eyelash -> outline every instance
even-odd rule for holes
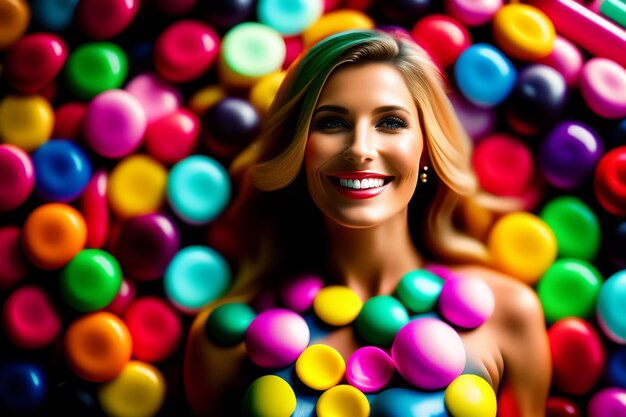
[[[336,117],[325,117],[318,121],[315,125],[316,130],[334,130],[349,127],[347,123],[340,118]],[[392,130],[405,129],[409,127],[408,123],[399,117],[395,116],[389,116],[384,118],[376,124],[376,128],[381,127],[385,124],[393,123],[395,125],[392,127],[387,127],[384,129]],[[328,126],[332,123],[335,126]]]

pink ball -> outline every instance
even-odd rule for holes
[[[280,294],[282,303],[288,308],[299,313],[303,313],[311,307],[314,299],[317,294],[324,286],[322,279],[318,276],[313,274],[302,274],[297,276],[292,277],[283,287]]]
[[[130,81],[124,89],[135,97],[139,101],[145,112],[148,123],[155,121],[172,113],[181,106],[181,97],[178,90],[154,74],[149,73],[145,73],[137,76]]]
[[[392,357],[400,374],[409,382],[419,388],[426,389],[440,389],[445,387],[461,374],[465,366],[466,358],[465,348],[459,335],[454,329],[443,321],[432,318],[420,318],[410,322],[400,329],[397,334],[391,349]]]
[[[249,357],[256,365],[267,368],[279,368],[287,366],[295,361],[308,345],[310,338],[310,332],[308,326],[303,318],[295,312],[285,309],[278,308],[266,311],[258,315],[250,324],[245,334],[245,344]]]
[[[468,26],[480,26],[490,21],[498,10],[502,7],[504,1],[500,0],[446,0],[445,7],[448,14],[462,23]]]
[[[395,371],[395,367],[392,359],[387,353],[378,347],[370,346],[366,346],[355,351],[350,357],[346,366],[346,378],[350,384],[365,393],[376,392],[383,388],[391,379]]]
[[[476,278],[458,277],[446,281],[443,286],[439,299],[439,307],[443,317],[451,323],[457,326],[469,329],[478,327],[488,320],[495,308],[495,299],[491,288],[483,281]]]
[[[610,387],[612,388],[605,388],[594,394],[588,404],[588,417],[607,417],[622,416],[626,415],[626,390],[619,388]]]
[[[125,90],[113,89],[101,93],[92,99],[86,110],[83,123],[86,141],[95,152],[102,156],[109,158],[119,158],[129,154],[139,147],[143,139],[147,124],[146,115],[139,101],[132,95]]]
[[[580,78],[580,91],[585,101],[589,108],[601,117],[613,119],[626,117],[626,69],[614,61],[607,58],[595,57],[588,60],[583,66]]]
[[[557,70],[563,77],[567,85],[571,87],[577,85],[583,65],[583,55],[579,48],[573,43],[564,37],[557,34],[554,43],[553,51],[547,56],[536,61],[541,64],[547,65]]]

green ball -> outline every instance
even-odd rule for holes
[[[122,272],[118,261],[109,253],[99,249],[84,249],[75,256],[62,270],[60,280],[60,287],[61,295],[67,304],[78,311],[87,312],[98,310],[108,305],[116,296],[122,284]]]
[[[599,271],[591,264],[585,261],[570,259],[560,259],[555,262],[546,272],[538,283],[537,292],[543,307],[546,320],[551,323],[563,318],[572,317],[589,318],[595,310],[596,302],[603,280]]]
[[[205,329],[210,339],[221,345],[231,346],[243,341],[247,328],[256,316],[252,308],[246,304],[240,303],[228,303],[215,308],[209,315],[205,323]]]
[[[426,270],[418,269],[407,273],[402,277],[396,289],[396,296],[409,311],[416,314],[428,312],[435,306],[440,295],[443,284],[443,279],[433,273]]]
[[[392,296],[386,295],[372,297],[364,303],[355,323],[357,333],[362,339],[371,344],[382,346],[391,346],[397,333],[409,320],[408,312],[402,303]]]
[[[601,237],[600,224],[595,214],[586,204],[576,197],[564,196],[553,199],[547,203],[540,212],[540,217],[552,230],[556,236],[558,247],[558,254],[560,258],[572,258],[590,261],[594,259],[599,249]]]
[[[105,90],[121,88],[128,73],[128,59],[124,51],[118,46],[109,42],[93,42],[81,45],[68,58],[65,68],[65,77],[68,87],[79,97],[85,100],[89,100]]]

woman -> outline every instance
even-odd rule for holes
[[[452,218],[459,201],[482,199],[470,163],[470,144],[446,96],[442,76],[427,54],[410,40],[374,31],[352,31],[334,35],[316,45],[291,67],[275,99],[260,139],[249,146],[232,164],[231,172],[239,188],[238,197],[224,218],[237,225],[240,232],[241,258],[237,281],[222,302],[235,301],[251,302],[260,294],[271,293],[279,288],[282,280],[299,271],[314,270],[329,283],[350,287],[364,301],[376,295],[392,294],[404,273],[424,267],[430,262],[444,263],[456,275],[481,278],[494,292],[496,309],[490,319],[477,329],[460,334],[467,353],[467,366],[485,378],[495,391],[507,390],[513,394],[520,417],[543,416],[550,382],[550,357],[542,309],[532,289],[488,267],[490,257],[483,243],[455,229]],[[198,316],[192,328],[185,358],[185,381],[190,404],[199,415],[235,415],[238,411],[238,400],[227,395],[238,390],[246,355],[243,343],[234,348],[223,348],[206,339],[203,326],[212,306]],[[350,326],[326,334],[321,342],[336,348],[346,360],[359,345]]]

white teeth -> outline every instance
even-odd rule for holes
[[[358,180],[359,179],[346,179],[340,178],[339,182],[342,187],[354,189],[359,190],[359,189],[378,188],[384,186],[384,179],[380,178],[374,178]]]

